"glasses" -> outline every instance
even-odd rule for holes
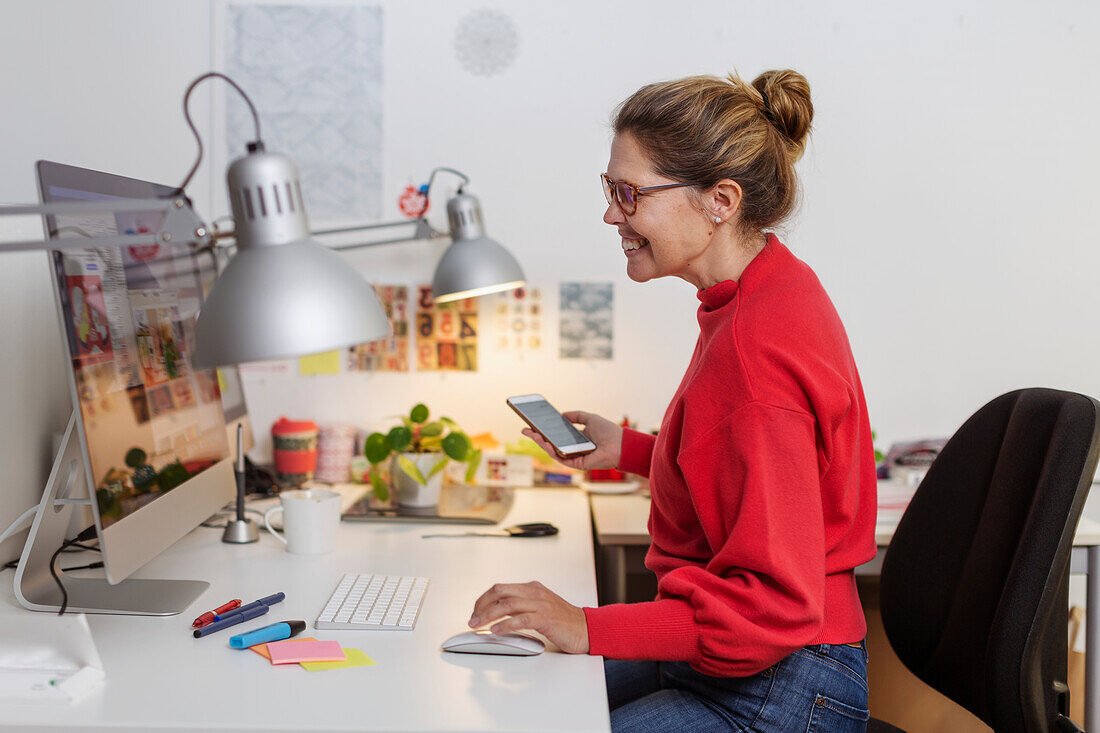
[[[616,181],[609,178],[605,173],[601,173],[601,182],[604,194],[608,204],[617,203],[625,215],[633,215],[636,211],[638,198],[643,194],[693,185],[688,183],[676,183],[656,186],[640,187],[621,181]]]

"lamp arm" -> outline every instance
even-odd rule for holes
[[[446,233],[436,231],[424,217],[414,220],[371,224],[314,231],[310,234],[321,235],[367,231],[404,225],[415,224],[415,230],[410,236],[367,242],[359,242],[341,245],[329,245],[329,248],[336,250],[344,250],[398,243],[443,238],[448,237]]]
[[[140,211],[165,211],[165,217],[158,230],[149,234],[82,237],[78,238],[0,242],[0,252],[69,250],[93,247],[117,247],[186,242],[197,248],[211,245],[212,238],[206,226],[183,197],[166,199],[116,199],[100,201],[59,202],[29,205],[0,205],[0,216],[113,213]]]

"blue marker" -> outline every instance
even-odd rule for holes
[[[307,625],[304,621],[297,620],[295,621],[286,621],[273,624],[239,635],[230,638],[230,646],[234,648],[246,648],[260,644],[291,638],[305,629]]]
[[[245,612],[261,606],[270,606],[285,599],[285,595],[282,591],[269,596],[231,610],[226,612],[225,614],[215,615],[215,621],[220,621],[231,617],[237,614]]]
[[[259,606],[242,613],[238,613],[222,620],[194,630],[193,634],[195,638],[200,638],[209,634],[252,619],[265,614],[269,611],[269,607],[261,603]]]

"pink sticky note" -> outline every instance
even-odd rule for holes
[[[267,648],[273,665],[304,662],[318,662],[345,661],[346,657],[338,641],[287,641],[268,643]]]

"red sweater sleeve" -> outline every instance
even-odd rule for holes
[[[628,428],[624,428],[621,453],[618,469],[623,471],[648,477],[655,443],[656,436],[636,431]]]
[[[798,648],[814,642],[822,627],[825,599],[824,534],[815,423],[807,413],[752,402],[740,408],[679,453],[677,460],[689,493],[654,497],[649,526],[653,541],[646,563],[659,577],[658,598],[654,602],[586,608],[591,653],[618,659],[653,659],[691,662],[699,671],[716,676],[746,676],[761,671]],[[698,528],[713,551],[711,559],[696,559],[676,545],[689,511],[698,515]]]

